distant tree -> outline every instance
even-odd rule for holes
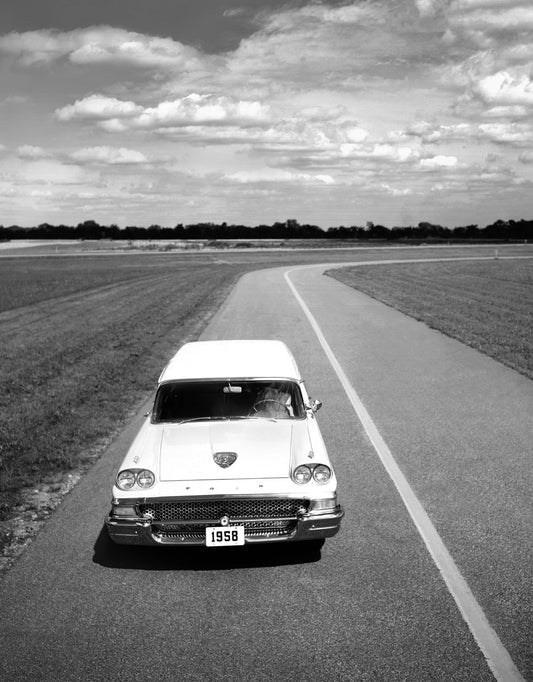
[[[276,239],[299,238],[358,239],[362,240],[375,239],[398,240],[451,239],[533,240],[533,220],[498,220],[482,229],[475,224],[457,227],[452,229],[427,222],[421,222],[415,227],[388,227],[368,221],[365,227],[355,226],[332,226],[325,230],[313,224],[301,224],[295,219],[291,218],[283,222],[277,222],[271,225],[262,224],[252,227],[239,224],[228,225],[225,221],[220,224],[209,222],[185,225],[180,223],[173,227],[163,227],[157,224],[152,224],[147,228],[135,226],[127,226],[121,230],[115,223],[105,227],[93,220],[87,220],[74,227],[66,225],[52,225],[45,222],[35,227],[27,228],[16,225],[0,226],[0,239],[54,238],[69,239],[160,239]]]
[[[103,238],[105,235],[105,231],[96,221],[92,220],[88,220],[81,223],[79,223],[76,228],[76,236],[83,239],[90,239],[97,240]]]
[[[120,229],[117,224],[111,224],[110,226],[105,229],[105,234],[106,238],[113,239],[119,239],[120,237]]]
[[[161,238],[161,228],[158,224],[153,224],[148,227],[146,236],[150,239],[157,239]]]
[[[390,229],[382,225],[378,225],[372,224],[372,226],[368,232],[370,237],[374,239],[389,239],[391,235],[390,234]]]

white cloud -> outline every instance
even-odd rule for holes
[[[354,129],[350,125],[346,128],[331,121],[307,123],[296,118],[272,122],[268,127],[248,127],[240,128],[233,126],[219,127],[211,126],[179,128],[169,128],[164,131],[157,131],[159,135],[163,132],[172,139],[181,140],[185,139],[206,144],[231,144],[246,145],[251,155],[255,152],[272,155],[296,154],[302,159],[311,158],[328,160],[341,157],[341,147],[350,137],[348,131]],[[369,135],[361,132],[352,136],[363,139]]]
[[[48,153],[43,148],[39,146],[27,145],[23,145],[18,147],[16,151],[19,158],[28,159],[42,159],[48,157]]]
[[[256,101],[234,100],[228,97],[198,94],[194,93],[183,98],[172,101],[164,101],[154,107],[142,107],[131,101],[124,101],[102,95],[92,95],[55,111],[55,116],[62,121],[97,121],[107,130],[119,132],[131,129],[159,130],[178,126],[203,126],[213,124],[221,126],[238,124],[243,126],[265,123],[268,119],[269,107]]]
[[[521,163],[526,164],[533,164],[533,151],[531,152],[524,152],[520,154],[518,158]]]
[[[455,12],[467,12],[476,10],[503,9],[509,10],[512,7],[527,5],[530,0],[452,0],[451,5],[451,10]],[[441,4],[444,0],[440,0]]]
[[[245,13],[245,10],[242,8],[234,8],[230,9],[224,10],[223,15],[225,17],[230,17],[239,16]]]
[[[29,183],[35,183],[47,185],[68,185],[83,184],[89,182],[96,182],[97,176],[87,169],[84,169],[71,163],[65,163],[55,160],[35,160],[35,163],[27,164],[18,172],[18,178],[24,182]]]
[[[527,32],[532,0],[410,0],[396,3],[383,0],[306,0],[269,9],[264,4],[254,18],[252,8],[225,12],[226,17],[244,13],[256,28],[236,49],[217,56],[204,54],[175,40],[105,26],[69,31],[39,30],[0,37],[0,51],[9,55],[0,74],[5,93],[15,92],[32,97],[30,116],[43,123],[29,135],[23,130],[30,118],[23,110],[12,146],[31,139],[0,159],[0,171],[5,178],[13,167],[19,185],[37,191],[68,194],[73,216],[85,204],[99,207],[102,220],[115,221],[117,211],[148,223],[161,220],[161,205],[171,220],[268,220],[294,205],[294,217],[322,224],[369,219],[390,225],[401,205],[415,219],[445,222],[446,216],[468,210],[477,223],[489,212],[485,199],[519,183],[531,172],[533,137],[530,116],[532,109],[533,45]],[[497,149],[500,160],[483,165],[489,153]],[[521,212],[525,200],[500,209]],[[462,204],[452,202],[446,192],[462,195]],[[14,62],[41,67],[23,72]],[[433,203],[422,199],[438,186]],[[56,102],[55,120],[50,120],[50,101]],[[521,171],[513,176],[504,169],[513,166]],[[157,190],[130,191],[153,184]],[[19,88],[11,83],[23,73]],[[183,168],[192,173],[184,182]]]
[[[347,140],[352,143],[360,143],[366,140],[369,136],[369,132],[361,127],[355,126],[346,128],[345,132]]]
[[[70,121],[74,120],[91,121],[105,120],[108,119],[132,117],[141,113],[144,109],[131,101],[124,101],[98,94],[94,94],[80,100],[77,100],[73,105],[69,105],[56,110],[54,115],[61,121]]]
[[[530,114],[527,107],[523,105],[510,105],[506,106],[500,106],[492,107],[482,112],[483,117],[488,118],[496,118],[511,119],[524,118]]]
[[[446,38],[450,42],[468,42],[481,50],[497,46],[502,41],[516,40],[518,34],[523,34],[533,28],[533,8],[530,4],[515,0],[510,0],[506,3],[500,2],[467,2],[461,0],[457,2],[452,2],[447,13],[449,26]]]
[[[186,97],[172,101],[165,101],[154,107],[148,107],[132,120],[131,126],[142,128],[163,128],[176,126],[205,125],[211,124],[222,125],[238,124],[245,125],[263,123],[268,119],[269,107],[256,101],[236,101],[227,97],[218,97],[211,95],[202,95],[194,93]]]
[[[93,95],[56,111],[56,118],[62,121],[92,122],[110,133],[122,133],[130,131],[141,131],[178,140],[185,140],[207,144],[245,144],[257,150],[268,152],[297,151],[304,154],[320,151],[347,154],[346,149],[358,150],[361,143],[368,139],[369,132],[345,116],[338,117],[338,110],[332,111],[315,107],[303,112],[299,117],[283,116],[283,112],[278,112],[276,121],[270,107],[258,101],[237,100],[226,97],[194,94],[175,100],[162,102],[153,107],[141,107],[130,101],[126,102],[101,95]],[[372,146],[367,150],[361,150],[361,155],[406,160],[413,153],[405,148]],[[341,145],[348,145],[342,152]]]
[[[369,18],[369,8],[359,4],[346,5],[334,8],[329,8],[326,6],[309,6],[302,11],[307,11],[308,15],[313,15],[320,20],[337,24],[357,24]]]
[[[418,121],[413,123],[404,131],[396,131],[396,134],[402,135],[408,137],[417,137],[426,142],[436,142],[440,140],[443,134],[442,131],[442,127],[425,121]]]
[[[405,146],[397,146],[385,143],[377,143],[370,145],[366,145],[345,143],[340,145],[341,156],[345,158],[363,159],[387,162],[403,163],[417,159],[419,155],[417,151]]]
[[[531,40],[531,32],[533,28],[533,6],[529,0],[456,0],[450,3],[444,14],[446,18],[446,30],[443,41],[450,49],[451,60],[442,67],[441,82],[456,88],[465,89],[468,94],[490,104],[495,96],[507,98],[518,94],[515,90],[526,84],[533,68],[533,44]],[[499,92],[500,87],[507,92]],[[464,59],[457,59],[462,54]]]
[[[505,143],[517,145],[526,143],[533,144],[533,128],[530,124],[507,123],[488,123],[479,125],[479,130],[481,135],[496,143],[505,144]]]
[[[65,53],[68,49],[59,45],[60,41],[51,31],[29,31],[22,33],[13,32],[0,37],[0,51],[5,53],[14,55],[19,58],[25,64],[31,64],[51,61]]]
[[[474,86],[474,90],[485,103],[504,106],[522,105],[533,106],[533,82],[527,75],[523,75],[520,79],[516,79],[506,72],[499,72],[481,80]]]
[[[29,196],[33,198],[47,198],[53,196],[53,192],[50,190],[34,189],[29,192]]]
[[[0,106],[5,106],[18,105],[23,104],[27,102],[29,98],[27,96],[15,95],[9,95],[0,101]]]
[[[499,144],[507,144],[512,145],[533,143],[533,126],[526,122],[521,123],[503,120],[498,122],[484,123],[476,125],[472,123],[463,123],[448,125],[435,125],[424,122],[415,123],[409,127],[407,131],[397,131],[396,135],[402,134],[406,136],[420,137],[423,142],[427,143],[443,145],[447,143],[460,141],[465,143],[483,140],[487,140]],[[451,157],[436,156],[437,159],[448,158],[455,158]],[[421,165],[425,166],[432,165],[422,161]],[[499,113],[502,116],[508,109]],[[517,113],[513,110],[513,115]]]
[[[265,168],[265,169],[250,171],[239,171],[235,173],[226,175],[225,178],[230,181],[246,184],[265,183],[323,184],[330,185],[335,183],[334,179],[330,175],[324,174],[313,174],[292,172],[279,169],[275,169]]]
[[[297,151],[303,153],[328,152],[339,152],[341,144],[356,145],[369,137],[369,132],[350,122],[340,122],[334,119],[330,120],[308,122],[299,118],[288,118],[274,122],[266,128],[253,131],[243,140],[251,144],[257,149],[272,151]]]
[[[159,68],[177,70],[200,68],[201,62],[200,52],[171,39],[146,35],[107,26],[96,26],[67,32],[51,30],[30,31],[22,33],[13,32],[0,38],[0,51],[13,55],[27,65],[42,63],[50,63],[61,58],[67,58],[74,63],[83,64],[109,63],[124,64],[146,68]]]
[[[441,144],[445,142],[460,140],[466,140],[475,138],[477,134],[477,128],[470,123],[463,123],[444,125],[433,124],[425,121],[412,123],[404,133],[406,136],[419,137],[424,143]]]
[[[381,188],[387,193],[394,197],[408,196],[412,194],[412,190],[410,188],[406,188],[400,189],[401,188],[392,187],[386,183],[382,183]]]
[[[507,46],[502,46],[500,50],[496,53],[495,63],[500,64],[499,68],[511,67],[519,65],[523,65],[527,68],[533,61],[533,42],[526,38],[527,39],[517,40],[515,44],[511,44]]]
[[[432,170],[442,168],[452,168],[457,166],[458,162],[457,157],[453,156],[436,155],[436,156],[429,158],[421,159],[419,163],[420,167]]]
[[[434,17],[442,7],[442,3],[441,0],[415,0],[415,3],[419,12],[422,17]]]
[[[335,184],[335,180],[334,179],[331,175],[325,174],[318,174],[313,177],[320,182],[325,183],[323,184],[330,185]]]
[[[318,1],[298,7],[287,5],[272,12],[264,11],[259,18],[260,29],[243,40],[235,51],[227,56],[227,76],[233,76],[235,80],[245,78],[249,85],[264,84],[275,94],[286,87],[303,91],[308,84],[329,89],[348,90],[376,86],[374,78],[378,74],[378,80],[403,78],[401,74],[406,64],[435,63],[435,40],[410,3],[369,2],[352,2],[336,7]]]
[[[83,148],[70,154],[70,158],[74,161],[83,164],[123,165],[126,164],[142,164],[147,162],[145,155],[138,151],[125,148],[118,148],[106,146],[91,147]]]
[[[326,4],[316,3],[310,4],[296,8],[286,7],[269,14],[265,13],[263,19],[264,30],[270,34],[281,32],[293,32],[296,25],[306,30],[328,23],[334,25],[346,25],[363,24],[378,21],[383,9],[357,3],[348,3],[339,7],[331,7]]]

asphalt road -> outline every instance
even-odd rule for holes
[[[297,546],[200,550],[123,548],[110,545],[102,528],[114,473],[142,417],[129,427],[54,513],[40,534],[0,584],[2,679],[9,680],[422,680],[494,680],[486,658],[359,418],[310,324],[283,275],[286,268],[245,275],[201,338],[282,338],[293,350],[312,396],[325,402],[318,418],[340,482],[340,494],[346,513],[340,535],[327,541],[320,557],[302,554]],[[407,481],[499,641],[502,655],[509,655],[522,679],[533,679],[532,445],[533,383],[492,360],[321,274],[320,268],[295,270],[290,277]]]

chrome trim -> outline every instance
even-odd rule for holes
[[[279,492],[246,494],[240,495],[236,493],[210,495],[202,494],[204,495],[176,496],[177,495],[168,496],[128,498],[112,498],[112,505],[118,505],[135,506],[140,504],[144,504],[164,502],[184,502],[192,500],[205,500],[203,501],[234,499],[253,499],[253,500],[265,498],[292,499],[302,499],[311,502],[315,499],[323,499],[328,496],[323,494],[315,496],[306,495],[299,491],[279,495]],[[322,492],[321,490],[316,492]]]
[[[212,381],[213,382],[229,382],[227,383],[242,381],[290,381],[297,384],[303,383],[303,379],[293,377],[281,376],[255,376],[251,377],[243,376],[222,377],[217,377],[189,378],[175,379],[169,379],[158,383],[158,387],[171,383],[203,383]]]
[[[251,533],[245,539],[245,544],[252,544],[270,542],[283,542],[302,541],[327,538],[336,535],[339,530],[344,511],[339,504],[335,509],[320,513],[307,512],[288,519],[278,517],[270,523],[284,523],[288,524],[284,529],[266,528],[250,529]],[[105,521],[111,539],[118,544],[149,545],[196,545],[205,546],[205,536],[201,525],[198,530],[192,529],[183,533],[169,531],[166,537],[157,535],[156,528],[165,525],[181,525],[175,521],[171,524],[155,521],[152,529],[152,520],[148,518],[132,518],[116,517],[110,512]],[[256,524],[269,523],[268,519],[259,517],[250,521]],[[199,524],[190,521],[187,525],[192,526]],[[242,520],[236,519],[237,524]]]
[[[301,497],[291,498],[283,496],[250,498],[246,496],[234,496],[226,499],[219,499],[212,497],[190,500],[152,501],[138,505],[137,511],[142,514],[149,510],[154,512],[154,523],[168,519],[172,520],[187,519],[195,523],[201,523],[205,521],[219,520],[222,515],[226,515],[233,521],[244,519],[256,520],[263,519],[290,518],[295,519],[308,512],[311,503],[309,499]]]
[[[239,525],[246,523],[252,523],[259,522],[263,523],[276,522],[288,522],[297,520],[299,516],[280,516],[272,517],[268,516],[252,517],[230,517],[228,523],[221,523],[221,518],[206,518],[186,519],[160,520],[147,517],[141,517],[151,521],[153,525],[162,526],[195,525],[201,526],[202,525],[212,526]]]

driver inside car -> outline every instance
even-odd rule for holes
[[[253,407],[253,415],[268,418],[284,419],[294,417],[294,411],[292,407],[292,402],[290,393],[276,388],[269,387],[261,391],[258,395],[255,403]]]

